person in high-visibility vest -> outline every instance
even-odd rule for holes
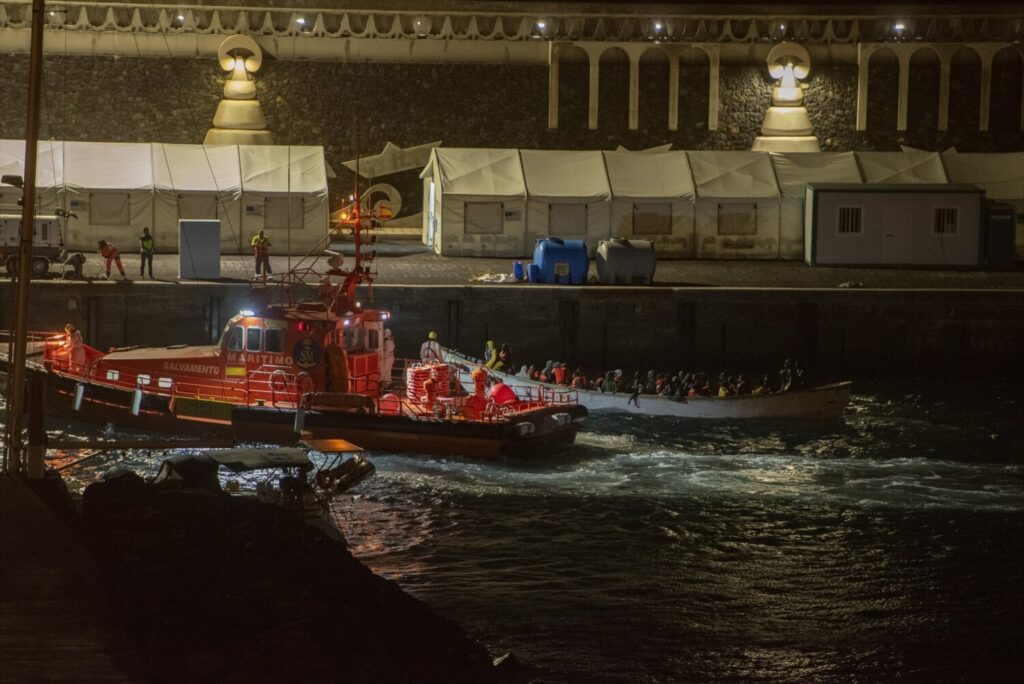
[[[150,279],[153,279],[153,257],[155,245],[155,241],[151,234],[150,234],[148,226],[143,228],[143,233],[139,236],[140,252],[140,278],[145,277],[146,266],[148,261]]]
[[[270,275],[272,272],[269,260],[269,252],[271,244],[264,231],[260,230],[257,235],[252,238],[251,245],[253,247],[255,260],[255,277],[261,276],[261,270],[263,276]]]

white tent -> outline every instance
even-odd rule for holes
[[[261,230],[265,230],[275,253],[302,252],[311,248],[326,236],[328,228],[328,198],[326,166],[322,147],[310,146],[265,146],[239,145],[239,152],[243,208],[241,238],[243,252],[247,250],[251,237]]]
[[[134,245],[142,226],[153,226],[153,178],[151,145],[147,143],[114,143],[64,142],[65,161],[64,176],[68,210],[78,215],[68,221],[67,245],[72,250],[95,251],[99,240],[107,239],[124,251]]]
[[[526,255],[525,232],[526,187],[519,152],[512,149],[435,148],[420,177],[424,179],[424,196],[427,209],[424,213],[424,242],[432,246],[436,253],[460,256],[493,256],[516,257]]]
[[[538,239],[553,237],[584,240],[591,252],[595,251],[599,241],[609,237],[609,184],[601,152],[590,151],[519,150],[527,193],[527,213],[525,245],[528,252]]]
[[[178,219],[219,219],[221,223],[221,251],[227,253],[238,252],[242,235],[241,212],[241,195],[242,189],[238,146],[217,146],[153,144],[153,155],[155,195],[154,236],[159,251],[167,251],[178,243]]]
[[[59,141],[39,141],[37,148],[36,192],[37,199],[36,214],[50,214],[63,202],[60,196],[64,183],[64,144]],[[0,140],[0,175],[24,175],[25,142],[21,140]],[[20,213],[20,208],[17,203],[22,194],[20,189],[0,183],[0,210],[4,213]]]
[[[770,153],[782,197],[780,220],[780,256],[784,258],[802,258],[804,250],[804,201],[807,184],[811,182],[822,183],[862,183],[861,177],[854,152],[818,152],[814,153]]]
[[[899,152],[857,152],[856,155],[865,183],[944,183],[948,182],[939,153],[906,148]]]
[[[769,153],[734,151],[687,151],[697,194],[695,229],[698,257],[721,258],[774,258],[779,256],[780,218],[779,191]]]
[[[1002,153],[959,153],[955,150],[949,150],[941,155],[951,182],[976,185],[984,189],[988,199],[1013,204],[1016,208],[1017,224],[1015,241],[1017,259],[1024,259],[1024,152]]]
[[[611,208],[611,235],[617,237],[633,237],[652,241],[659,255],[674,257],[689,257],[694,255],[694,185],[686,153],[679,151],[637,152],[617,151],[603,153],[612,195]]]

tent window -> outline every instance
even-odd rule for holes
[[[130,194],[126,193],[89,193],[89,222],[93,225],[130,226],[131,220]]]
[[[549,235],[585,235],[587,231],[587,206],[582,204],[549,204],[548,229]]]
[[[955,236],[958,232],[958,208],[954,207],[936,207],[934,210],[933,234],[939,236]]]
[[[633,204],[633,231],[635,235],[669,235],[672,231],[672,212],[670,203],[657,203],[651,204],[646,203],[642,204]]]
[[[465,207],[465,224],[464,233],[469,234],[503,234],[503,204],[499,202],[466,202]]]
[[[862,233],[862,207],[856,206],[841,206],[836,210],[838,211],[837,222],[837,230],[839,235],[858,235]]]
[[[293,230],[302,229],[304,225],[304,197],[269,197],[265,199],[264,220],[264,226],[268,229],[282,229]]]
[[[718,204],[718,235],[757,235],[757,223],[756,219],[757,209],[756,204]]]
[[[217,208],[217,200],[216,196],[210,195],[185,195],[177,194],[178,214],[179,219],[215,219],[218,217]]]

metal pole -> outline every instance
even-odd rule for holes
[[[26,148],[23,181],[23,205],[20,231],[19,254],[16,289],[13,354],[10,360],[10,378],[8,398],[8,414],[6,438],[9,453],[8,472],[13,474],[21,471],[23,446],[21,442],[21,429],[24,406],[26,349],[27,345],[28,312],[36,185],[37,142],[39,135],[39,114],[42,74],[42,55],[45,0],[33,0],[30,46],[30,57],[26,133]],[[42,463],[28,469],[34,472],[42,472]]]

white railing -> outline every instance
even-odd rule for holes
[[[970,42],[989,41],[1010,42],[1024,38],[1024,12],[987,16],[980,13],[964,14],[893,16],[806,16],[785,14],[746,16],[610,14],[365,10],[349,10],[79,2],[71,1],[47,5],[46,25],[54,30],[219,35],[243,34],[260,37],[499,41],[588,41],[682,43],[695,42],[750,43],[788,40],[803,43],[841,44],[888,41]],[[30,12],[29,0],[7,0],[0,2],[0,30],[27,28]]]

